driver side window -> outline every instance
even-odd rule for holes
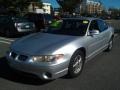
[[[93,20],[93,22],[92,20],[89,28],[89,33],[92,34],[90,33],[98,34],[100,31],[98,25],[97,20]],[[97,31],[99,32],[96,32]]]
[[[95,20],[91,21],[91,23],[89,28],[90,32],[92,30],[99,30],[98,24],[96,20]]]

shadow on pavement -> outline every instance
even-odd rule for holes
[[[44,81],[36,77],[31,77],[27,75],[23,75],[22,73],[17,73],[16,71],[9,67],[9,64],[8,66],[7,61],[5,57],[1,57],[3,58],[0,58],[0,77],[8,80],[11,81],[18,83],[26,84],[33,85],[42,85],[52,82],[50,81]]]

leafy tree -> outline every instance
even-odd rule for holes
[[[84,0],[57,0],[58,2],[61,6],[64,12],[68,12],[72,13],[76,7],[77,4],[83,1]]]
[[[12,10],[17,11],[15,10],[20,11],[22,11],[26,9],[30,3],[31,2],[38,2],[37,5],[41,7],[42,5],[41,0],[13,0],[15,1],[11,0],[0,0],[0,6],[6,8],[8,10]]]

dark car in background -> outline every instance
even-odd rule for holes
[[[0,18],[0,33],[2,37],[3,35],[9,37],[11,37],[19,34],[23,34],[30,33],[35,31],[35,27],[34,23],[33,23],[22,17],[11,16],[5,15],[1,15]]]
[[[28,13],[24,15],[24,19],[25,18],[34,23],[36,28],[37,33],[38,32],[42,30],[40,29],[45,29],[49,24],[49,22],[50,24],[53,19],[53,16],[48,14],[32,13]]]

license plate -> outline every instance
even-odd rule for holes
[[[26,25],[25,28],[30,28],[30,26],[28,25]]]

